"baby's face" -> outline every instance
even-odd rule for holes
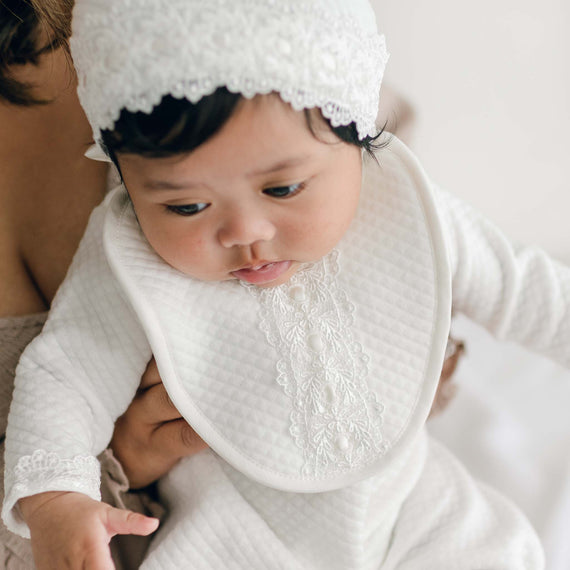
[[[361,182],[361,150],[355,146],[339,141],[316,114],[313,121],[318,140],[309,130],[303,112],[296,112],[273,94],[241,101],[231,118],[215,136],[189,154],[159,159],[126,154],[119,156],[121,170],[143,232],[154,250],[173,267],[192,277],[206,281],[242,280],[261,286],[273,286],[286,282],[302,264],[320,259],[335,247],[348,228],[357,208]]]

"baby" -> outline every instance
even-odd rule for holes
[[[155,536],[143,568],[248,569],[542,569],[542,547],[526,520],[507,500],[473,480],[447,450],[426,436],[425,427],[444,358],[452,305],[502,337],[515,339],[570,366],[570,272],[537,250],[515,251],[500,232],[462,203],[434,187],[410,151],[395,138],[376,132],[375,117],[387,53],[367,0],[208,0],[79,0],[75,9],[71,48],[79,80],[79,94],[98,143],[119,168],[123,182],[94,213],[67,278],[59,292],[43,332],[25,352],[18,369],[6,445],[6,497],[2,515],[10,529],[31,537],[38,568],[113,568],[107,545],[113,534],[149,534],[158,522],[99,503],[97,454],[108,445],[114,423],[134,397],[142,371],[153,354],[172,402],[211,448],[180,462],[159,485],[170,514]]]

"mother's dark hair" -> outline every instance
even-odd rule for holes
[[[36,97],[33,92],[34,85],[18,79],[13,72],[16,66],[37,65],[41,55],[60,46],[66,46],[70,31],[73,0],[4,0],[0,0],[0,100],[14,105],[29,106],[48,102]]]
[[[71,33],[71,23],[74,0],[28,0],[33,7],[38,17],[41,24],[51,38],[56,42],[63,47],[67,47],[67,43]]]
[[[41,102],[34,98],[31,92],[32,86],[13,77],[11,73],[11,67],[26,64],[36,64],[38,60],[37,33],[37,16],[32,6],[23,0],[0,0],[0,100],[19,105],[29,105]]]

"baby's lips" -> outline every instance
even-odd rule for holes
[[[291,265],[291,261],[279,261],[265,264],[261,266],[237,270],[232,272],[232,275],[238,279],[253,284],[261,284],[268,283],[275,280],[288,270]]]

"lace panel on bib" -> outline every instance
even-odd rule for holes
[[[345,471],[363,466],[369,461],[386,452],[388,445],[383,440],[381,430],[383,406],[367,385],[368,358],[352,332],[354,307],[337,283],[338,263],[338,252],[334,251],[326,257],[302,269],[285,284],[277,287],[265,288],[244,284],[260,303],[261,327],[269,343],[279,354],[277,381],[291,399],[292,407],[290,432],[304,455],[303,474],[313,476]]]

